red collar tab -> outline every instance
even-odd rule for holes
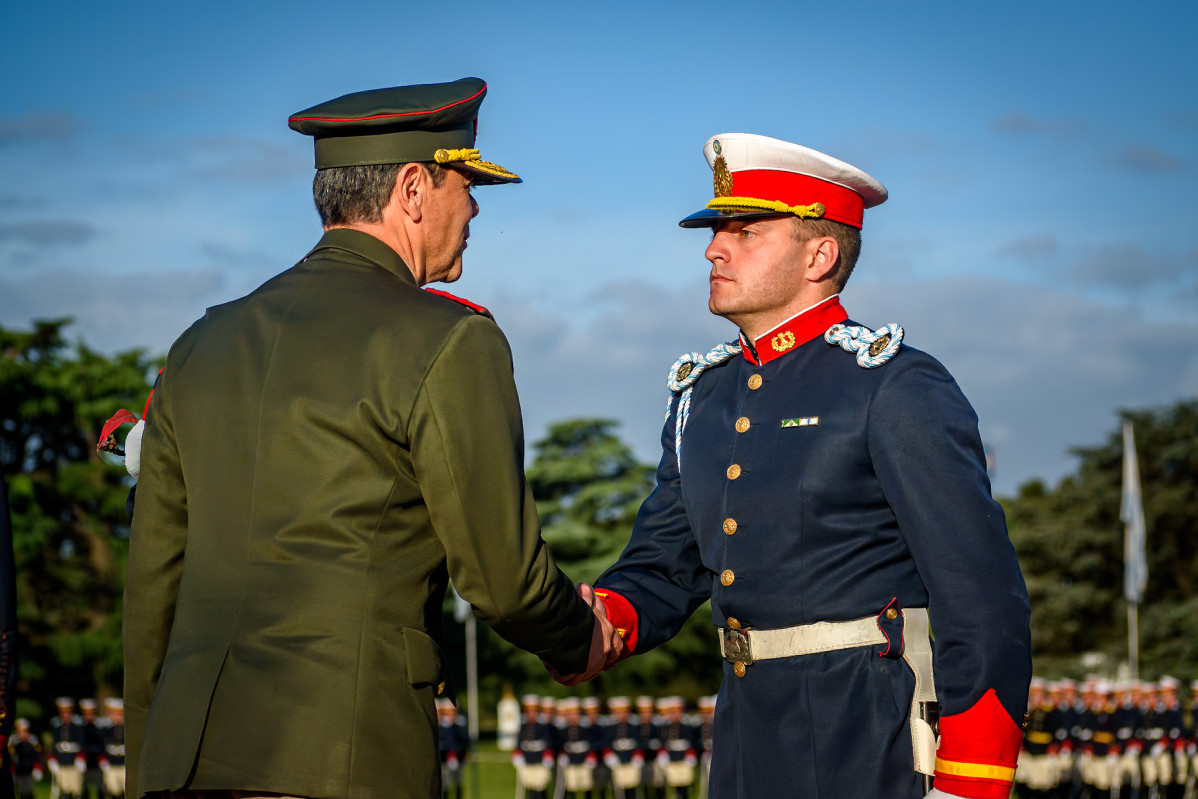
[[[789,319],[742,348],[742,352],[747,361],[756,365],[763,365],[824,334],[830,326],[847,321],[848,315],[841,304],[838,295],[827,299]],[[742,332],[741,337],[742,345],[749,343]]]
[[[824,218],[862,229],[865,204],[862,196],[849,188],[812,176],[779,170],[751,169],[732,173],[731,196],[756,198],[772,201],[779,201],[791,206],[809,205],[820,203],[824,205]]]
[[[484,316],[493,320],[494,318],[490,311],[483,306],[444,291],[428,288],[423,289],[432,294],[443,297],[458,303],[470,309],[480,315]]]

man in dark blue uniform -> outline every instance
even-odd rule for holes
[[[545,799],[551,783],[557,744],[557,736],[551,713],[542,715],[539,697],[527,694],[522,701],[525,714],[512,755],[512,760],[517,770],[518,790],[525,799]]]
[[[435,702],[438,720],[439,738],[439,754],[442,766],[442,796],[461,799],[463,794],[463,784],[462,775],[469,747],[469,739],[468,732],[452,701],[446,698],[438,698]]]
[[[630,714],[631,702],[628,697],[610,697],[608,704],[611,713],[603,735],[603,760],[611,772],[614,795],[619,799],[631,799],[640,785],[645,753],[640,741],[638,720]]]
[[[738,325],[737,341],[679,359],[669,374],[670,399],[656,489],[641,507],[628,547],[596,585],[614,625],[624,631],[626,651],[643,652],[672,637],[696,608],[709,598],[726,663],[716,712],[711,791],[714,798],[781,796],[912,799],[923,795],[934,772],[936,796],[1006,799],[1013,779],[1031,672],[1028,598],[999,505],[992,499],[975,414],[946,369],[929,355],[902,345],[902,329],[893,324],[875,332],[850,322],[838,296],[856,261],[864,210],[886,200],[886,188],[857,168],[799,145],[748,134],[723,134],[708,140],[704,153],[715,174],[715,199],[680,224],[712,229],[709,310]]]
[[[73,699],[68,697],[59,697],[56,701],[57,716],[51,720],[52,750],[49,754],[48,765],[53,778],[52,793],[56,798],[81,796],[83,787],[83,777],[86,761],[83,751],[83,728],[81,719],[74,714],[75,703]]]

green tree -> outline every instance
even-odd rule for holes
[[[1127,604],[1123,597],[1123,524],[1121,520],[1123,443],[1120,429],[1115,429],[1103,445],[1074,450],[1080,461],[1077,471],[1051,490],[1038,480],[1023,485],[1017,498],[1005,501],[1011,536],[1027,580],[1032,606],[1033,649],[1037,670],[1047,675],[1084,673],[1083,654],[1099,653],[1108,671],[1127,658]],[[1147,530],[1148,583],[1140,613],[1141,673],[1146,676],[1195,675],[1198,664],[1198,498],[1198,401],[1188,400],[1164,409],[1122,412],[1134,425]]]
[[[80,343],[69,344],[63,333],[70,320],[35,321],[31,332],[0,328],[0,468],[9,490],[17,574],[21,668],[18,686],[18,713],[47,716],[56,694],[77,696],[119,694],[121,682],[120,606],[127,552],[128,522],[125,504],[130,481],[121,464],[97,455],[95,447],[102,423],[122,406],[141,412],[156,362],[138,349],[107,357]]]

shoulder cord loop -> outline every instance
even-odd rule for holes
[[[885,363],[899,350],[904,334],[904,329],[896,323],[890,323],[874,331],[861,326],[848,326],[839,323],[830,327],[824,336],[826,343],[838,345],[847,352],[855,352],[858,365],[864,368],[875,368]]]
[[[667,378],[667,386],[671,394],[667,403],[666,416],[667,421],[672,409],[675,396],[681,391],[676,418],[675,443],[675,452],[679,470],[681,473],[682,434],[688,419],[693,386],[701,374],[709,367],[719,365],[742,351],[742,344],[738,341],[720,344],[703,354],[695,352],[684,354],[672,365]]]

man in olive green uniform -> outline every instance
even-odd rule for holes
[[[314,198],[326,232],[308,256],[246,297],[211,309],[174,343],[147,415],[131,544],[124,619],[129,797],[167,790],[214,796],[272,794],[333,799],[440,796],[435,697],[449,690],[439,639],[443,598],[450,578],[479,618],[562,674],[577,674],[613,659],[621,644],[587,588],[580,599],[545,547],[523,471],[522,425],[506,340],[486,310],[420,287],[459,277],[471,218],[478,212],[471,185],[518,182],[516,175],[480,158],[473,141],[486,83],[472,79],[351,94],[293,115],[289,126],[316,139]]]

